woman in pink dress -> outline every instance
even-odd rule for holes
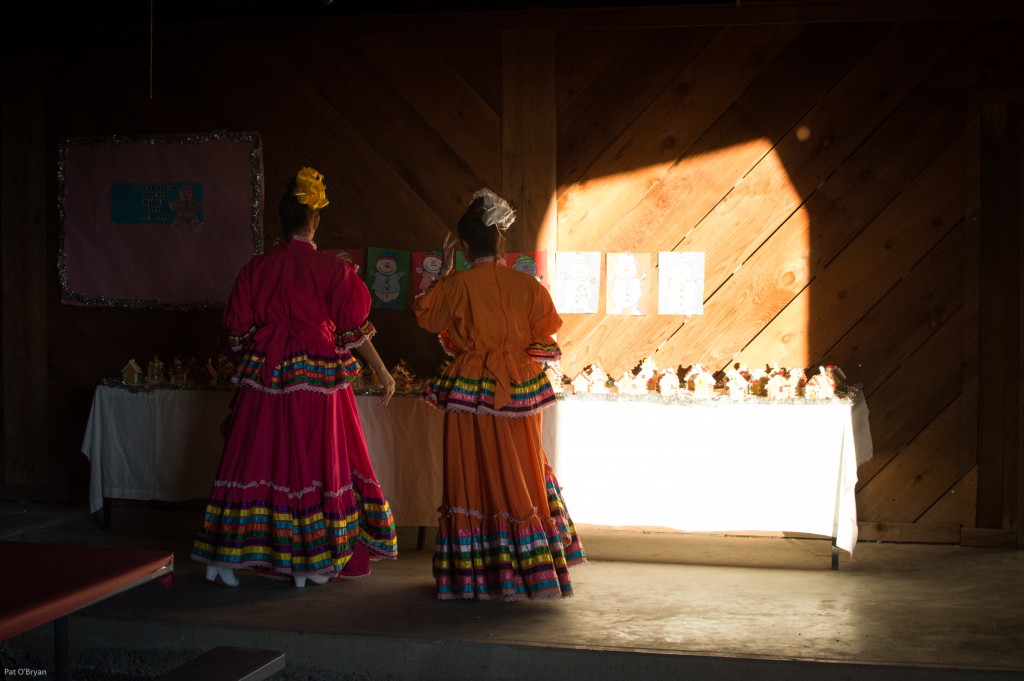
[[[313,239],[320,220],[320,210],[328,204],[322,174],[304,167],[291,182],[278,207],[283,237],[268,253],[253,257],[240,271],[223,315],[233,350],[244,352],[232,381],[238,385],[219,469],[192,552],[192,559],[207,565],[206,579],[219,585],[238,586],[237,569],[254,569],[266,577],[293,581],[295,586],[369,574],[371,559],[397,557],[396,529],[391,511],[372,467],[350,383],[358,377],[361,365],[350,352],[354,349],[372,368],[384,386],[383,403],[389,402],[396,384],[370,341],[376,330],[369,321],[370,293],[351,263],[317,251]]]

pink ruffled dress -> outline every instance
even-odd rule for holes
[[[374,473],[350,383],[359,375],[360,365],[350,351],[373,336],[374,329],[368,318],[371,300],[366,286],[349,263],[315,250],[313,242],[296,237],[249,261],[240,271],[223,315],[233,349],[244,352],[233,380],[238,386],[226,432],[224,452],[190,557],[198,562],[236,569],[252,568],[271,578],[288,579],[294,575],[325,574],[335,577],[368,575],[371,560],[397,557],[397,537],[392,512]]]

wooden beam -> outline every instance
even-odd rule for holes
[[[278,30],[284,25],[314,21],[337,31],[396,33],[434,31],[454,33],[489,30],[512,31],[613,29],[852,22],[957,21],[1019,19],[1019,0],[802,0],[729,0],[638,6],[626,2],[587,7],[585,2],[567,8],[561,2],[547,8],[543,2],[495,3],[482,10],[456,11],[423,11],[421,3],[410,3],[407,9],[392,5],[380,12],[351,9],[343,1],[326,8],[319,3],[307,3],[306,9],[295,10],[293,0],[241,6],[235,2],[196,0],[196,12],[178,6],[176,15],[156,17],[164,28],[184,23],[218,32],[228,27],[242,25],[248,29]],[[88,40],[91,33],[82,27],[101,28],[135,33],[150,20],[147,12],[113,6],[102,12],[84,3],[79,11],[61,11],[54,27],[51,15],[23,24],[44,26],[50,36],[57,32],[61,41]],[[37,34],[31,30],[12,33],[11,38],[25,40]]]
[[[1021,415],[1024,410],[1024,237],[1020,237],[1024,227],[1021,223],[1024,219],[1024,170],[1018,176],[1018,232],[1017,275],[1018,279],[1017,294],[1017,314],[1018,318],[1016,392],[1017,403],[1016,416],[1017,420],[1016,457],[1016,517],[1012,526],[1015,530],[1015,548],[1024,550],[1024,427],[1021,423]],[[1024,135],[1018,134],[1017,151],[1020,167],[1024,167]],[[1015,107],[1018,113],[1018,124],[1020,121],[1020,102],[1016,102]]]
[[[995,102],[982,105],[980,152],[981,156],[980,209],[981,220],[979,261],[980,265],[978,448],[978,528],[1008,530],[1018,524],[1021,421],[1020,375],[1021,365],[1021,269],[1020,265],[1022,200],[1021,105],[1015,102]]]
[[[503,33],[502,76],[502,175],[500,188],[493,188],[515,207],[518,219],[508,233],[504,250],[541,250],[553,254],[556,249],[556,129],[555,34],[548,31]]]
[[[858,542],[895,542],[957,544],[961,539],[961,529],[959,525],[951,523],[946,524],[895,523],[865,522],[858,522]]]
[[[49,427],[47,389],[48,346],[47,315],[49,269],[47,265],[47,249],[50,234],[47,211],[48,177],[54,177],[55,170],[48,162],[45,121],[37,112],[45,110],[46,87],[45,60],[42,53],[25,52],[16,57],[3,57],[4,104],[2,108],[2,220],[3,228],[0,243],[0,276],[2,280],[2,389],[3,447],[0,459],[4,469],[0,478],[12,487],[35,486],[47,479],[49,469],[47,435]],[[51,495],[64,491],[48,490]]]
[[[965,546],[984,548],[1002,548],[1006,549],[1017,548],[1016,532],[1011,530],[976,528],[965,528],[961,530],[960,545]]]

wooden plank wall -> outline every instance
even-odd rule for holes
[[[981,207],[983,105],[1020,101],[1024,55],[1019,45],[1021,22],[958,16],[903,20],[869,16],[798,21],[631,23],[618,27],[559,14],[500,32],[487,21],[165,23],[156,25],[152,45],[145,26],[113,28],[103,41],[66,32],[44,49],[19,44],[4,53],[4,301],[25,275],[45,288],[4,307],[5,477],[0,488],[8,496],[84,500],[88,473],[79,449],[94,385],[133,357],[212,356],[226,347],[216,312],[177,313],[63,306],[57,301],[55,171],[57,145],[67,137],[245,130],[260,132],[264,148],[268,244],[277,236],[273,208],[288,176],[307,163],[325,172],[330,200],[317,239],[323,248],[382,246],[419,250],[438,246],[474,190],[490,185],[512,199],[521,213],[510,247],[616,252],[701,251],[706,257],[705,314],[695,317],[568,315],[560,339],[568,374],[596,361],[615,376],[650,355],[660,365],[837,365],[868,395],[875,456],[859,471],[858,506],[864,538],[959,542],[964,528],[1019,533],[1019,394],[1007,383],[1001,407],[1018,408],[1014,444],[1000,440],[989,470],[979,466],[979,347],[991,347],[991,333],[979,335],[990,271],[978,263],[986,225]],[[404,359],[426,374],[442,359],[436,340],[419,331],[409,311],[376,311],[377,346],[388,364]],[[28,332],[46,347],[48,394],[28,407],[9,400],[27,371],[19,367],[12,320],[27,309],[46,310],[46,328]],[[1020,108],[1014,108],[1003,165],[1017,163],[1016,191],[1003,207],[1004,230],[1020,229]],[[46,153],[26,192],[31,205],[16,207],[9,197],[17,162]],[[16,272],[15,250],[46,248],[45,287],[36,272]],[[1005,339],[1019,379],[1020,297],[1007,299],[1018,333]],[[8,133],[8,124],[44,128],[25,139]],[[1001,491],[994,510],[978,499],[980,489]],[[36,59],[39,78],[10,77]],[[35,108],[15,118],[6,104],[13,99]],[[25,232],[33,211],[44,216],[41,231]],[[45,420],[19,420],[25,409],[45,412]]]

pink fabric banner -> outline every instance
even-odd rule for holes
[[[240,267],[253,255],[262,251],[263,179],[261,142],[258,133],[216,133],[212,134],[70,140],[62,146],[60,160],[61,239],[59,261],[62,302],[79,305],[189,309],[224,306]]]

